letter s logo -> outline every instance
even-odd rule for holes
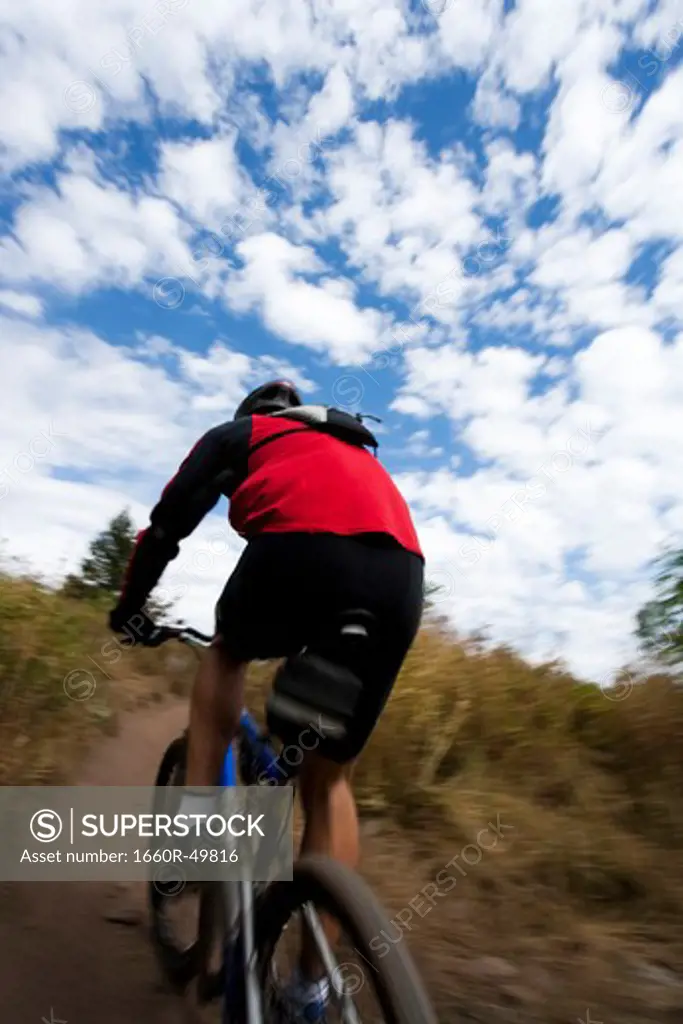
[[[63,824],[60,817],[55,811],[48,809],[43,809],[35,813],[32,817],[30,823],[30,829],[31,833],[35,839],[41,842],[51,842],[57,839],[62,832]]]

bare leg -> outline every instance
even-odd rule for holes
[[[301,847],[301,854],[324,854],[352,868],[357,866],[360,854],[358,821],[355,801],[350,783],[352,765],[338,765],[313,753],[308,756],[302,766],[299,784],[305,819],[305,827]],[[303,939],[300,966],[304,976],[313,980],[321,976],[323,971],[315,946],[306,930]],[[339,940],[339,927],[325,915],[320,915],[327,940],[333,945]]]
[[[186,786],[190,788],[217,786],[222,766],[227,748],[237,734],[243,702],[243,694],[247,663],[234,660],[226,652],[219,638],[215,638],[212,646],[206,650],[201,662],[192,692],[191,701]]]

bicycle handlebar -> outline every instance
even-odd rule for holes
[[[158,647],[169,640],[174,639],[190,646],[209,647],[213,640],[213,636],[204,633],[191,627],[179,627],[159,626],[157,634],[144,645],[150,647]]]

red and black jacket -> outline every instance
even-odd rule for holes
[[[223,495],[230,499],[229,522],[242,537],[249,539],[263,533],[288,532],[328,533],[346,536],[371,533],[387,535],[404,548],[423,557],[408,507],[388,473],[367,448],[377,448],[377,440],[354,416],[328,407],[304,406],[281,413],[248,417],[222,424],[207,432],[188,454],[151,513],[149,528],[140,534],[128,568],[120,606],[133,611],[141,608],[171,559],[178,555],[180,541],[190,535]]]

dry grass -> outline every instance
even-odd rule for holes
[[[187,692],[193,658],[189,652],[165,649],[159,652],[123,649],[105,627],[105,611],[80,602],[62,598],[36,580],[0,575],[0,785],[30,785],[57,783],[68,778],[98,732],[115,732],[119,711],[162,699],[170,692]]]
[[[365,811],[380,815],[379,830],[366,853],[364,870],[396,915],[395,926],[407,936],[447,1021],[477,1006],[476,1020],[576,1022],[591,1006],[593,1020],[674,1022],[683,1019],[683,975],[679,973],[683,958],[683,689],[666,676],[644,679],[617,701],[550,666],[533,669],[509,650],[485,653],[472,644],[458,643],[436,630],[424,631],[412,651],[386,711],[355,773],[356,792]],[[412,919],[405,908],[427,883],[436,883],[412,905]],[[401,828],[394,844],[387,849],[387,826]],[[488,823],[506,824],[494,844]]]
[[[355,788],[367,825],[364,869],[395,915],[428,883],[438,886],[432,909],[396,924],[408,937],[448,1022],[467,1007],[470,1020],[574,1021],[592,1006],[592,1021],[683,1020],[683,979],[674,975],[683,959],[683,689],[664,676],[642,680],[618,702],[550,665],[534,669],[507,649],[486,652],[473,643],[457,642],[431,625],[419,635],[384,715],[355,772]],[[178,645],[157,651],[118,650],[103,625],[104,612],[62,599],[34,582],[0,577],[0,784],[58,781],[68,775],[98,730],[115,731],[118,711],[188,690],[194,658]],[[97,686],[92,698],[80,702],[67,697],[63,681],[78,668],[91,672]],[[251,678],[252,705],[258,711],[270,666],[256,666]],[[447,896],[437,876],[445,870],[458,882]],[[488,824],[507,825],[492,849]],[[460,869],[445,867],[457,855]]]

